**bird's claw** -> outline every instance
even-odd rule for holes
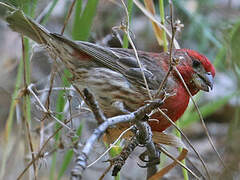
[[[143,153],[139,155],[139,159],[144,162],[148,162],[150,161],[146,160],[146,156],[148,155],[147,151],[144,151]]]
[[[140,165],[138,162],[138,166],[142,168],[146,168],[156,165],[160,163],[160,153],[157,154],[159,154],[158,157],[157,157],[153,159],[148,159],[147,161],[146,157],[148,156],[148,152],[146,151],[144,152],[143,153],[139,155],[139,159],[147,164],[145,165]]]
[[[143,168],[147,168],[153,166],[154,166],[160,163],[160,159],[158,158],[156,158],[149,161],[146,161],[146,160],[143,162],[147,162],[146,165],[141,165],[138,163],[137,163],[139,167]]]

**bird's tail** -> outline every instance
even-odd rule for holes
[[[6,17],[5,20],[8,22],[9,26],[12,30],[17,32],[23,35],[28,37],[37,43],[42,45],[48,49],[51,56],[55,58],[56,57],[60,58],[66,66],[68,69],[72,69],[75,61],[72,57],[72,55],[77,48],[78,50],[78,47],[76,43],[62,36],[57,34],[51,33],[45,28],[33,20],[26,16],[23,12],[23,11],[13,8],[5,4],[0,2],[0,9],[3,7],[7,8],[10,12]]]
[[[95,59],[98,63],[110,68],[115,68],[117,71],[119,68],[116,64],[113,57],[119,58],[110,49],[104,48],[95,44],[81,41],[73,41],[62,36],[58,34],[52,33],[36,22],[24,14],[23,11],[16,9],[5,4],[0,2],[0,12],[3,6],[11,12],[5,18],[9,25],[12,30],[30,38],[39,44],[42,44],[47,49],[49,53],[54,59],[59,58],[72,73],[76,67],[89,67],[89,62],[85,60],[81,61],[81,59],[86,59],[86,57],[90,59]],[[92,61],[91,65],[95,65],[95,61]]]
[[[35,22],[26,16],[24,14],[21,10],[16,10],[12,12],[6,17],[6,21],[8,22],[10,28],[15,31],[20,33],[30,38],[36,42],[40,44],[47,44],[49,41],[49,39],[51,36],[48,30],[47,30],[39,24]]]
[[[84,48],[87,45],[83,45],[83,49],[77,47],[79,46],[77,43],[58,34],[49,32],[48,30],[38,23],[25,15],[22,10],[17,9],[10,6],[4,3],[0,2],[0,14],[1,16],[1,11],[9,11],[9,14],[5,15],[7,17],[3,18],[8,22],[9,27],[14,31],[15,31],[23,35],[28,37],[39,44],[42,44],[47,46],[47,48],[55,48],[56,51],[60,51],[63,47],[67,48],[71,47],[77,49],[86,53],[86,48]]]

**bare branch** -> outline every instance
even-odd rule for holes
[[[75,161],[75,165],[71,173],[71,179],[81,179],[83,171],[84,171],[87,166],[88,153],[89,154],[90,153],[94,143],[109,127],[117,124],[120,123],[130,122],[135,123],[139,131],[138,133],[139,135],[139,142],[140,142],[146,146],[148,150],[151,154],[150,157],[152,158],[156,158],[158,154],[157,153],[155,149],[155,147],[152,140],[151,133],[149,133],[149,129],[151,131],[150,127],[147,122],[140,122],[142,119],[154,109],[160,106],[163,102],[162,100],[155,100],[141,107],[137,110],[133,112],[126,115],[122,115],[110,118],[105,121],[96,128],[92,134],[88,139],[80,154],[78,154],[76,159]],[[77,149],[76,151],[78,152],[81,150]]]
[[[98,124],[102,124],[105,120],[106,122],[106,118],[100,108],[98,104],[97,102],[96,104],[96,102],[93,95],[86,89],[85,88],[83,92],[85,96],[85,101],[88,101],[88,103],[91,108],[91,110],[92,110],[95,117],[98,123]]]
[[[118,172],[120,171],[122,167],[125,163],[125,162],[129,156],[134,150],[138,145],[139,144],[136,138],[137,137],[132,137],[129,143],[126,145],[118,156],[110,160],[109,160],[114,167],[112,172],[112,176],[117,176]]]

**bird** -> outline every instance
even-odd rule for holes
[[[132,49],[118,48],[112,48],[98,45],[93,43],[82,41],[74,41],[56,33],[52,33],[36,22],[24,15],[22,11],[17,10],[8,15],[6,20],[11,29],[28,37],[47,48],[49,53],[58,58],[73,75],[73,83],[82,90],[86,88],[92,92],[105,116],[108,118],[132,112],[145,104],[149,99],[149,94],[143,78],[144,73],[151,96],[155,96],[161,83],[169,70],[170,56],[170,52],[163,52],[157,53],[141,51],[137,51],[138,56],[143,68],[141,68]],[[185,49],[174,49],[172,52],[172,58],[177,62],[175,66],[183,78],[189,90],[193,96],[201,90],[207,92],[213,88],[213,81],[215,74],[215,68],[209,59],[195,50]],[[171,71],[162,90],[165,93],[171,94],[160,107],[173,122],[177,121],[184,113],[189,103],[190,96],[185,88],[183,83],[175,71]],[[172,125],[162,114],[157,111],[152,114],[150,118],[157,120],[149,122],[152,131],[162,132]],[[162,98],[163,94],[161,93],[156,98]]]

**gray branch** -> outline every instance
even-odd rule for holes
[[[90,153],[92,149],[94,142],[101,137],[104,133],[109,127],[117,124],[122,123],[130,122],[135,123],[138,129],[137,135],[138,141],[146,147],[149,153],[149,160],[159,158],[158,156],[158,152],[156,151],[155,146],[152,140],[152,134],[151,129],[149,125],[146,121],[142,121],[145,117],[146,119],[146,114],[148,114],[153,110],[159,107],[163,102],[163,100],[161,100],[157,99],[157,100],[152,101],[145,105],[141,107],[137,110],[133,112],[126,115],[122,115],[113,117],[108,119],[104,117],[102,112],[99,108],[90,108],[95,110],[93,112],[98,118],[103,117],[102,121],[103,120],[106,119],[104,122],[97,127],[87,141],[85,145],[82,150],[81,152],[80,149],[80,144],[76,150],[77,154],[78,153],[75,161],[75,165],[71,172],[71,179],[74,180],[78,180],[82,179],[82,174],[85,169],[86,169],[88,156]],[[148,178],[156,172],[156,167],[148,169]],[[84,101],[88,101],[87,97]],[[94,104],[97,104],[96,100]],[[93,103],[89,103],[87,104],[91,104]],[[99,116],[100,113],[101,115],[102,116]],[[97,115],[95,113],[99,114]],[[83,90],[86,91],[88,90]],[[91,92],[86,92],[89,93]],[[99,106],[94,106],[97,107]]]

